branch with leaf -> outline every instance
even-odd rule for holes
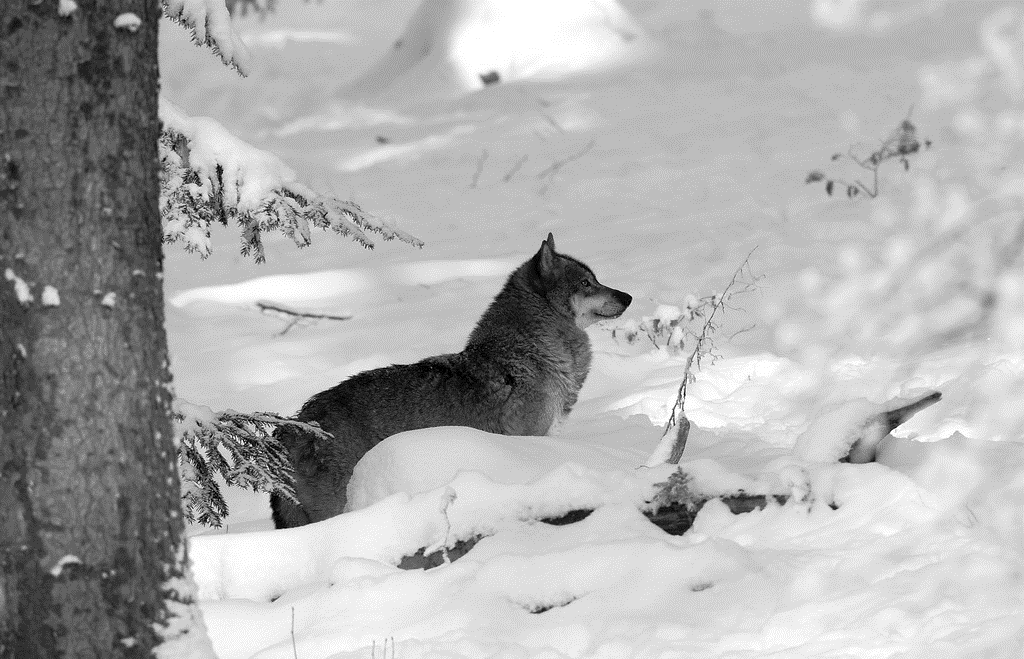
[[[805,183],[809,184],[824,181],[825,192],[831,197],[836,191],[837,185],[845,190],[848,197],[853,198],[863,193],[875,199],[879,193],[879,169],[885,162],[896,160],[902,165],[905,171],[909,171],[910,165],[909,157],[923,149],[929,149],[933,143],[928,139],[918,139],[916,126],[910,121],[909,114],[885,141],[875,150],[865,157],[859,157],[852,146],[844,153],[834,153],[831,157],[832,163],[846,158],[872,174],[872,180],[870,186],[855,178],[852,183],[837,177],[830,177],[820,170],[814,170],[807,174]]]
[[[684,450],[690,426],[685,410],[688,386],[695,381],[695,370],[699,370],[703,359],[709,356],[713,363],[718,356],[715,351],[714,336],[721,326],[720,317],[736,296],[756,290],[757,284],[761,277],[753,275],[750,269],[749,260],[754,250],[752,250],[739,266],[722,292],[710,297],[699,315],[704,319],[699,331],[686,330],[692,343],[684,338],[680,348],[686,345],[692,345],[686,360],[683,378],[678,389],[675,402],[661,440],[645,465],[651,467],[663,464],[678,464]]]

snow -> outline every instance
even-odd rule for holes
[[[81,564],[82,562],[80,558],[71,554],[67,554],[57,561],[57,562],[50,570],[51,575],[56,578],[60,576],[65,566],[75,564]]]
[[[1015,142],[961,152],[964,144],[987,135],[1020,135],[1020,106],[1007,108],[1003,121],[982,110],[1000,103],[985,76],[1014,81],[1013,17],[983,4],[835,2],[619,2],[645,47],[629,57],[600,59],[615,39],[598,43],[590,4],[577,14],[580,37],[539,52],[529,50],[570,24],[569,6],[523,4],[536,26],[509,15],[529,66],[513,70],[515,36],[499,31],[492,3],[435,2],[433,19],[403,0],[374,3],[283,3],[265,22],[239,21],[247,42],[266,45],[248,80],[236,81],[190,51],[177,33],[162,34],[162,89],[191,116],[210,115],[248,143],[277,154],[297,178],[390,216],[428,243],[422,251],[382,242],[372,254],[326,239],[298,253],[288,239],[267,240],[267,263],[259,267],[237,258],[237,233],[215,228],[206,262],[168,247],[166,312],[176,387],[198,417],[224,408],[293,412],[310,396],[361,370],[458,350],[509,271],[533,253],[550,230],[563,250],[589,263],[602,282],[635,296],[624,319],[591,327],[594,361],[577,405],[558,437],[504,437],[464,428],[438,428],[399,434],[375,446],[355,468],[346,514],[303,528],[272,532],[266,495],[227,490],[232,513],[221,531],[191,527],[189,549],[206,626],[219,658],[366,658],[389,644],[399,659],[511,657],[1019,657],[1024,655],[1024,390],[1024,278],[1017,263],[996,276],[992,262],[954,277],[972,258],[975,233],[1013,216],[1021,187]],[[641,468],[659,443],[692,345],[651,344],[641,329],[687,316],[701,297],[719,292],[755,244],[751,267],[763,278],[757,291],[726,310],[714,351],[689,387],[686,412],[692,426],[680,466],[704,495],[745,492],[790,494],[790,502],[737,516],[712,500],[685,535],[667,536],[638,511],[672,467]],[[831,199],[802,181],[834,152],[887,135],[913,105],[913,121],[937,143],[905,172],[882,170],[879,199]],[[944,396],[880,442],[876,464],[837,464],[869,414],[932,388]],[[354,316],[280,332],[280,323],[253,308],[260,300]],[[426,571],[397,569],[401,557],[478,536],[484,537],[462,558]],[[997,292],[988,332],[936,342],[985,312],[965,305],[973,286]],[[559,527],[535,521],[578,508],[596,508],[585,520]],[[550,181],[539,175],[593,141],[594,147]],[[937,258],[943,231],[957,231],[955,259]],[[501,70],[501,83],[482,88],[479,71]],[[473,50],[485,33],[495,48]]]
[[[51,285],[45,285],[41,298],[41,303],[45,306],[51,307],[60,305],[59,291]]]
[[[642,56],[650,45],[644,31],[616,0],[563,0],[553,3],[542,0],[521,0],[511,3],[494,0],[427,0],[422,3],[390,50],[348,89],[351,95],[374,94],[393,88],[404,89],[411,85],[432,91],[481,89],[487,84],[484,79],[492,75],[500,83],[532,79],[553,79],[623,64]]]
[[[310,31],[281,29],[257,33],[244,33],[240,35],[243,42],[251,47],[259,46],[277,49],[285,49],[291,42],[300,43],[351,44],[359,40],[352,34],[340,34],[335,32],[308,30]]]
[[[27,307],[35,299],[30,290],[29,286],[24,280],[17,276],[11,268],[5,268],[4,276],[6,280],[12,282],[16,296],[20,304]]]
[[[67,17],[74,13],[78,8],[77,3],[73,0],[59,0],[58,5],[58,15],[62,17]]]
[[[123,29],[132,32],[136,32],[141,25],[141,18],[137,15],[131,12],[127,12],[118,15],[115,19],[113,24],[116,29]]]

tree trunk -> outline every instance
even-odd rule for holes
[[[188,589],[175,450],[170,419],[171,393],[163,312],[161,230],[158,208],[157,32],[161,9],[157,0],[77,0],[77,8],[61,17],[75,3],[53,0],[0,0],[0,447],[0,657],[26,659],[149,657],[160,643],[159,657],[188,645],[200,657],[210,649]],[[115,26],[115,18],[128,11],[142,19],[135,30]]]

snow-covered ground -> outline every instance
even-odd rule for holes
[[[496,437],[463,428],[401,434],[380,444],[361,461],[349,490],[356,511],[300,530],[271,531],[266,496],[228,491],[232,513],[224,529],[192,537],[190,549],[208,631],[221,658],[746,657],[1021,657],[1024,648],[1024,436],[999,436],[978,410],[1024,371],[1024,355],[996,341],[903,355],[859,344],[854,355],[828,360],[792,346],[793,303],[816,277],[839,277],[856,268],[850,245],[884,250],[895,229],[878,221],[880,211],[920,197],[915,175],[931,173],[957,138],[952,114],[922,101],[922,90],[950,61],[1016,56],[985,48],[978,36],[997,3],[955,3],[926,16],[927,3],[872,4],[853,2],[632,1],[587,3],[578,48],[543,49],[544,40],[566,34],[569,12],[530,10],[549,19],[534,41],[499,32],[481,56],[481,38],[503,23],[524,31],[523,17],[471,11],[469,0],[427,3],[447,10],[446,20],[405,30],[418,5],[412,0],[328,0],[322,4],[279,1],[277,14],[236,24],[253,55],[252,75],[241,80],[167,24],[161,51],[164,93],[187,114],[211,116],[254,145],[278,154],[312,188],[356,202],[425,241],[424,249],[383,242],[372,253],[326,233],[301,252],[284,236],[266,238],[267,263],[258,266],[240,257],[232,228],[215,232],[209,260],[167,248],[167,317],[177,395],[215,409],[295,411],[307,397],[361,370],[457,350],[508,273],[553,232],[560,249],[589,263],[603,282],[635,296],[624,321],[722,289],[749,252],[759,288],[728,310],[717,342],[720,359],[706,362],[689,392],[687,411],[693,426],[682,464],[702,492],[787,492],[794,502],[739,516],[709,502],[686,535],[669,537],[637,511],[669,468],[639,469],[657,444],[684,371],[685,355],[612,338],[612,325],[592,327],[595,360],[579,402],[558,438]],[[913,105],[913,120],[936,144],[906,171],[885,168],[879,200],[830,198],[803,179],[834,152],[887,135]],[[871,466],[816,462],[806,448],[836,442],[844,430],[816,423],[845,401],[882,402],[931,388],[942,390],[943,400],[904,424]],[[395,568],[401,556],[486,535],[464,558],[426,571]],[[259,301],[354,318],[299,323],[258,312]],[[524,520],[597,507],[584,521],[558,527]],[[476,89],[466,71],[499,72],[500,83]],[[385,56],[399,38],[420,48],[421,57]],[[591,12],[619,6],[628,12],[597,22]],[[1022,415],[1007,407],[1002,429]]]

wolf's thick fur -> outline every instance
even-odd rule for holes
[[[478,322],[462,352],[428,358],[414,364],[390,366],[360,373],[308,399],[296,417],[301,421],[316,421],[334,440],[318,439],[291,426],[281,426],[276,434],[288,449],[295,472],[295,490],[299,505],[277,494],[270,497],[276,528],[293,527],[325,519],[345,511],[347,485],[356,462],[379,441],[403,431],[456,424],[505,435],[543,435],[553,431],[572,408],[590,367],[591,348],[584,328],[600,319],[619,317],[632,301],[628,294],[601,285],[588,266],[573,258],[556,252],[551,233],[535,256],[516,269]]]

